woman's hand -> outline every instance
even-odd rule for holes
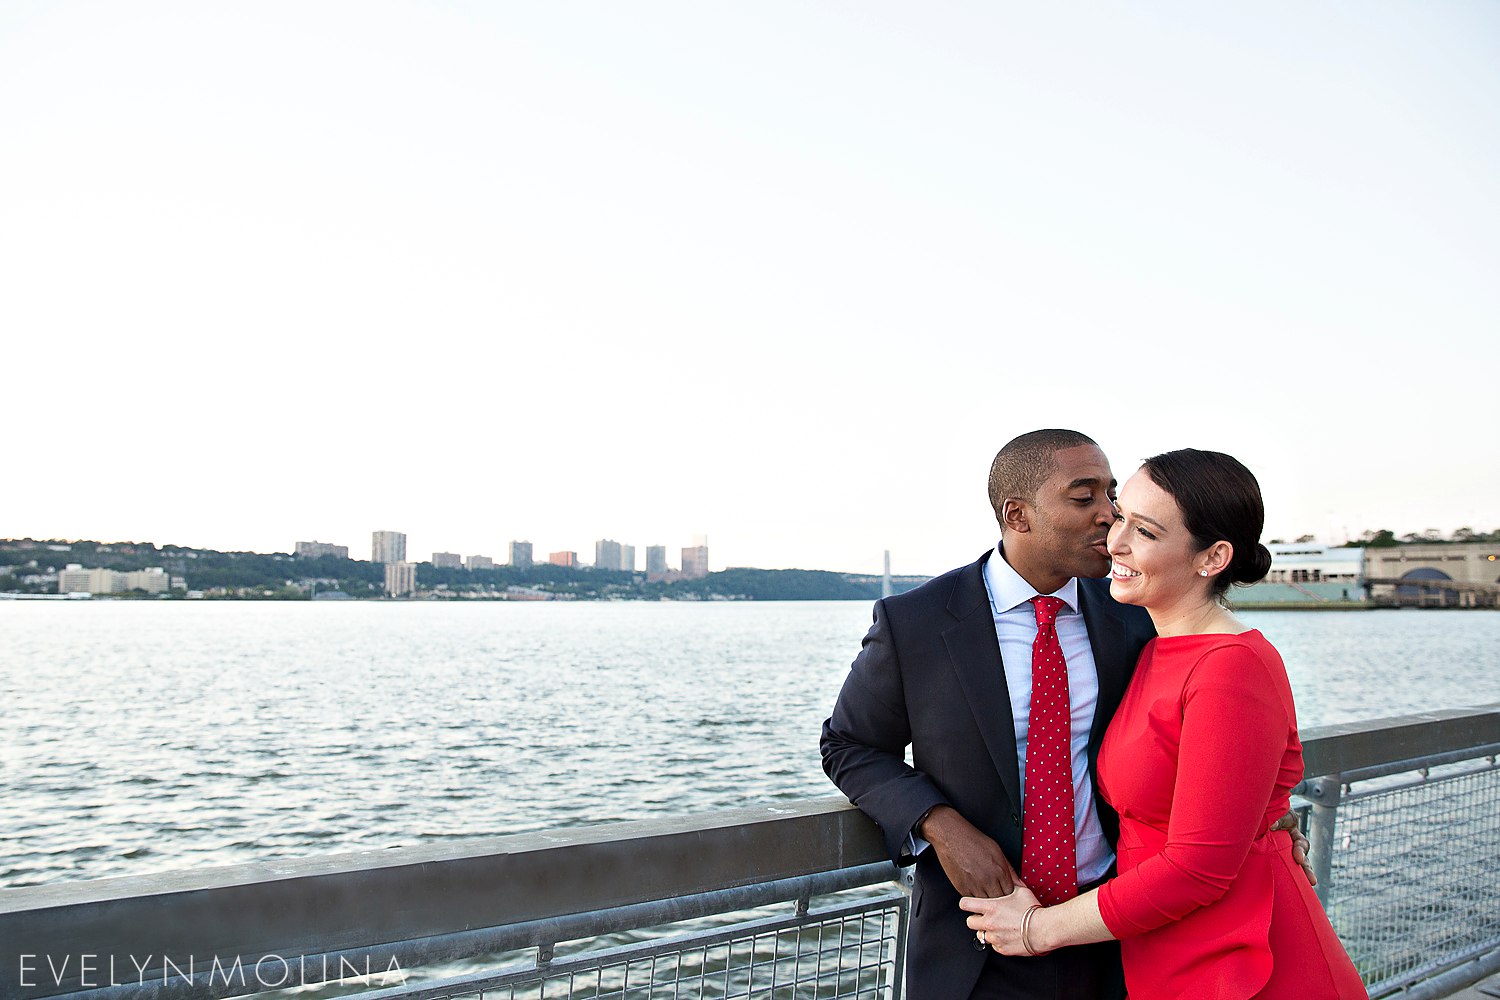
[[[1034,894],[1024,885],[1017,882],[1014,892],[1007,896],[992,898],[962,897],[959,906],[972,915],[967,918],[968,927],[975,932],[978,940],[1005,955],[1020,956],[1038,953],[1027,949],[1021,937],[1022,921],[1029,908],[1039,905]]]

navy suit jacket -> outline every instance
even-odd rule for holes
[[[904,846],[916,822],[935,805],[948,804],[998,843],[1017,871],[1021,870],[1021,790],[1011,706],[981,560],[936,578],[912,591],[876,602],[873,621],[821,736],[823,767],[835,784],[880,827],[891,858],[900,866],[913,863]],[[918,857],[907,955],[907,991],[912,1000],[967,1000],[984,964],[985,953],[976,949],[956,892],[931,849]],[[1118,706],[1141,649],[1155,633],[1144,609],[1119,604],[1108,595],[1108,580],[1079,579],[1079,599],[1098,673],[1099,697],[1088,746],[1090,777],[1105,834],[1113,842],[1118,834],[1118,818],[1098,794],[1095,763],[1105,728]],[[912,746],[912,765],[905,763],[906,746]]]

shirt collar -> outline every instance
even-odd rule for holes
[[[1030,602],[1039,593],[1013,569],[1003,557],[1003,541],[989,554],[984,567],[984,577],[994,614],[999,615]],[[1050,595],[1060,599],[1067,605],[1067,613],[1079,614],[1078,583],[1077,578],[1069,578],[1065,584]]]

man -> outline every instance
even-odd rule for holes
[[[1115,481],[1106,458],[1094,441],[1079,432],[1053,429],[1026,433],[1006,444],[993,460],[989,494],[1001,531],[1001,544],[974,563],[874,605],[874,621],[822,733],[823,767],[835,784],[880,826],[893,861],[917,865],[905,975],[911,1000],[961,1000],[989,997],[1103,998],[1124,996],[1116,942],[1063,950],[1040,958],[1006,958],[979,944],[966,926],[959,897],[1008,895],[1020,869],[1031,887],[1040,876],[1023,867],[1023,845],[1045,845],[1047,836],[1066,837],[1068,891],[1085,891],[1111,873],[1118,819],[1096,792],[1094,768],[1105,727],[1120,701],[1139,652],[1155,632],[1143,609],[1117,604],[1108,595],[1106,535],[1114,517]],[[1033,721],[1032,657],[1056,662],[1043,648],[1062,651],[1050,695],[1035,699],[1039,711],[1054,705],[1052,716]],[[1064,793],[1045,809],[1031,807],[1071,782],[1071,811]],[[1033,598],[1057,610],[1043,615]]]

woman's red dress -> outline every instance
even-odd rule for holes
[[[1120,941],[1131,1000],[1170,998],[1295,998],[1303,1000],[1368,996],[1302,870],[1292,860],[1289,834],[1267,830],[1289,808],[1289,790],[1303,778],[1303,761],[1290,685],[1280,656],[1257,630],[1244,633],[1159,637],[1145,647],[1128,691],[1107,732],[1099,756],[1098,771],[1101,794],[1120,813],[1119,875],[1102,888],[1098,899],[1105,924]]]

